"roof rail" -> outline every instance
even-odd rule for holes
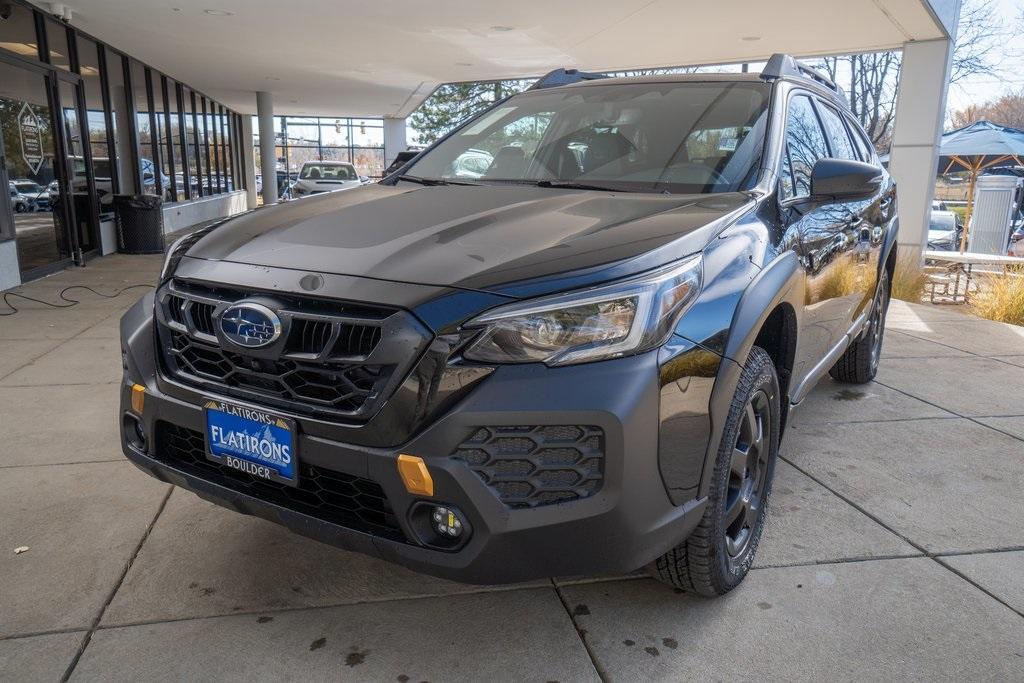
[[[760,75],[763,80],[775,79],[787,76],[804,77],[815,81],[836,93],[841,99],[845,99],[845,95],[842,90],[831,78],[819,71],[800,62],[788,54],[776,53],[771,56]]]
[[[539,79],[531,86],[530,90],[562,86],[582,81],[608,78],[608,76],[600,73],[579,71],[578,69],[570,69],[560,68],[552,71],[543,76]]]

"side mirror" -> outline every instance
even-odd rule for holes
[[[859,161],[825,158],[817,161],[813,167],[810,188],[812,198],[821,201],[852,201],[869,198],[879,191],[883,177],[883,170],[877,166]]]

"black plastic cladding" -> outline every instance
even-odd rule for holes
[[[343,526],[400,541],[406,540],[383,490],[380,485],[371,480],[306,464],[299,460],[299,487],[264,480],[206,459],[204,438],[201,432],[161,421],[156,425],[153,455],[156,459],[184,472],[242,493],[260,498],[269,502]]]
[[[524,508],[573,501],[591,496],[599,490],[603,482],[604,464],[604,431],[596,426],[547,425],[541,426],[480,427],[453,452],[452,457],[466,463],[509,508]]]

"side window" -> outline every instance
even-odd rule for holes
[[[873,146],[865,137],[860,126],[848,118],[847,125],[857,149],[860,154],[863,161],[870,163],[874,160],[874,151]]]
[[[857,160],[861,158],[855,149],[845,125],[837,112],[827,105],[819,105],[818,109],[828,134],[833,157],[848,160]]]
[[[785,150],[781,177],[783,198],[809,196],[811,173],[816,161],[829,155],[824,135],[811,101],[808,96],[798,95],[791,98],[788,109]]]

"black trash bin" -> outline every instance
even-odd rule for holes
[[[116,219],[117,242],[118,252],[130,254],[147,254],[162,253],[165,248],[162,214],[162,198],[156,195],[140,194],[142,195],[114,195],[113,203]]]

